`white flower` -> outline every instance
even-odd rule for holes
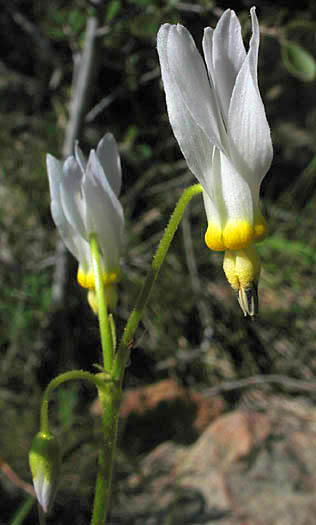
[[[213,250],[240,249],[263,237],[266,227],[259,208],[259,188],[263,178],[270,166],[272,158],[272,147],[269,128],[257,83],[257,60],[260,33],[255,8],[251,8],[252,34],[247,54],[242,40],[240,23],[233,10],[224,11],[215,29],[206,28],[204,32],[203,47],[207,70],[190,34],[183,26],[164,24],[158,32],[158,50],[170,122],[188,166],[203,186],[205,206],[208,220],[208,230],[206,234],[206,243]]]
[[[232,250],[236,251],[243,250],[265,236],[267,228],[259,206],[259,192],[261,183],[270,166],[273,153],[269,127],[257,82],[257,63],[260,33],[254,6],[250,11],[252,22],[252,35],[247,53],[243,43],[240,23],[233,10],[225,10],[215,29],[206,28],[204,32],[203,45],[205,64],[198,51],[191,35],[184,26],[164,24],[158,32],[158,50],[169,118],[178,143],[190,169],[202,185],[204,201],[208,224],[205,240],[209,248],[218,251]]]
[[[100,248],[103,280],[105,285],[110,285],[118,281],[120,272],[120,258],[124,221],[123,210],[118,198],[121,186],[121,168],[119,155],[114,137],[108,132],[99,143],[96,150],[91,150],[87,164],[78,144],[75,148],[75,156],[69,156],[63,164],[51,155],[47,154],[47,166],[51,197],[51,210],[54,221],[67,247],[79,262],[78,281],[80,285],[93,291],[95,288],[89,242],[91,235],[95,234]]]

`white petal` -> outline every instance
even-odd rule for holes
[[[206,187],[208,175],[211,167],[213,146],[203,131],[192,117],[185,104],[177,85],[173,80],[170,74],[167,52],[167,48],[168,34],[172,26],[165,24],[160,29],[158,35],[158,50],[161,68],[162,78],[164,85],[169,119],[175,135],[189,168],[203,186]]]
[[[91,265],[90,247],[88,242],[84,239],[78,234],[73,237],[72,241],[75,248],[76,253],[72,252],[78,261],[80,266],[85,273],[88,272],[89,269]]]
[[[259,42],[260,35],[258,22],[255,12],[255,8],[251,8],[253,32],[248,53],[246,58],[237,77],[230,104],[228,122],[228,133],[231,149],[231,155],[235,165],[253,187],[258,188],[271,163],[273,154],[270,130],[266,117],[263,103],[259,92],[257,80],[257,62]]]
[[[165,45],[165,52],[164,56],[168,63],[169,70],[168,83],[164,82],[165,90],[173,90],[176,85],[181,96],[192,118],[205,133],[211,143],[222,149],[226,148],[224,127],[208,77],[204,63],[196,47],[193,39],[189,32],[182,26],[178,24],[177,26],[169,26],[167,31],[159,31],[158,36],[158,50],[161,45]],[[162,44],[160,42],[163,37],[167,41]]]
[[[220,151],[216,148],[214,148],[213,152],[210,175],[208,179],[207,193],[213,205],[217,211],[213,209],[212,214],[212,219],[218,223],[216,224],[221,224],[222,221],[220,215],[220,211],[223,206],[223,186],[222,177],[223,175],[221,165],[221,158]],[[207,206],[206,210],[209,221],[210,220],[209,213],[211,208],[211,204],[207,202]]]
[[[97,155],[95,150],[91,150],[87,167],[85,176],[83,182],[88,179],[95,185],[99,185],[102,193],[102,196],[108,198],[112,204],[112,206],[115,211],[116,215],[123,217],[122,207],[109,182],[104,172],[103,168]],[[90,207],[93,209],[93,206]]]
[[[79,260],[80,251],[77,247],[78,243],[76,239],[78,235],[67,220],[64,213],[60,193],[61,182],[63,178],[62,167],[62,163],[52,156],[48,154],[47,157],[47,167],[49,180],[51,199],[51,211],[53,219],[65,244],[71,253]]]
[[[111,133],[107,133],[101,140],[98,145],[96,153],[99,159],[104,172],[110,185],[116,196],[119,196],[121,188],[121,182],[122,178],[121,169],[120,157],[118,151],[117,145],[114,137]]]
[[[211,175],[209,182],[207,195],[203,195],[205,208],[207,216],[209,222],[214,222],[222,229],[228,220],[247,219],[252,224],[254,215],[252,191],[245,179],[240,175],[227,157],[217,149],[214,150]]]
[[[87,271],[90,265],[89,245],[72,227],[68,222],[65,217],[60,207],[56,203],[56,201],[51,201],[51,210],[52,216],[61,237],[63,241],[68,249],[77,260],[84,271]]]
[[[227,9],[221,17],[212,35],[212,30],[207,27],[204,33],[203,46],[205,58],[208,68],[209,73],[212,78],[216,93],[219,99],[221,109],[225,122],[227,122],[230,99],[237,75],[245,58],[246,53],[242,38],[240,23],[234,11]]]
[[[121,248],[124,220],[122,207],[116,196],[105,177],[103,170],[95,151],[91,151],[85,176],[82,185],[83,197],[86,203],[86,213],[85,222],[87,230],[90,234],[95,233],[99,241],[103,256],[104,265],[106,271],[116,270],[119,265],[119,260]]]
[[[37,500],[45,513],[48,511],[49,504],[51,500],[52,487],[48,483],[45,476],[42,472],[38,472],[33,482],[34,489],[36,496]]]
[[[254,218],[253,199],[252,190],[247,182],[241,174],[236,169],[227,157],[220,152],[221,189],[222,201],[220,195],[217,206],[222,216],[232,220],[241,219],[248,219],[249,223],[252,224]]]
[[[202,44],[204,56],[207,67],[210,84],[214,91],[215,97],[216,95],[214,87],[216,79],[215,78],[213,63],[213,39],[214,31],[212,27],[208,27],[204,29],[204,34]]]
[[[86,166],[86,163],[87,165],[85,157],[81,149],[80,149],[78,141],[76,141],[75,144],[75,158],[81,170],[82,174],[86,173],[85,172]]]
[[[68,221],[76,231],[78,231],[87,241],[87,232],[86,232],[83,220],[84,210],[84,204],[82,199],[81,188],[83,174],[76,159],[72,156],[67,158],[64,164],[62,182],[60,190],[61,192],[61,201],[63,206],[63,210]]]
[[[222,226],[222,222],[217,208],[213,201],[205,191],[203,191],[202,195],[203,197],[204,205],[207,218],[208,222],[210,223],[210,222],[214,223],[220,227]]]
[[[57,201],[60,206],[60,191],[59,186],[61,182],[63,174],[62,163],[57,159],[48,153],[46,157],[46,162],[49,181],[50,193],[52,201]]]

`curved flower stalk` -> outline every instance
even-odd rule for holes
[[[89,242],[92,235],[96,236],[101,253],[101,259],[102,277],[109,306],[114,310],[116,301],[115,283],[119,281],[120,271],[120,257],[124,224],[124,219],[122,207],[118,199],[121,187],[121,168],[119,155],[114,137],[108,132],[99,143],[96,150],[91,150],[87,163],[77,143],[75,147],[75,155],[68,157],[63,164],[51,155],[47,154],[47,166],[51,197],[51,210],[54,221],[66,246],[79,262],[77,278],[80,285],[89,290],[88,297],[91,306],[96,312],[95,284],[91,253]]]
[[[233,268],[241,268],[240,264],[225,264],[229,271],[229,280],[236,292],[245,315],[253,315],[257,309],[256,286],[259,275],[257,255],[251,245],[264,238],[268,228],[259,208],[259,192],[261,183],[271,164],[273,152],[270,131],[258,86],[257,75],[257,64],[260,33],[254,6],[250,11],[252,23],[252,35],[247,53],[243,43],[240,24],[235,12],[229,9],[224,12],[214,30],[208,27],[204,30],[203,47],[205,63],[198,51],[191,35],[184,26],[164,24],[158,32],[158,50],[169,118],[177,141],[190,169],[202,185],[204,202],[208,223],[205,239],[207,245],[211,250],[231,252],[229,261],[245,258],[254,266],[251,273],[247,262],[247,278],[234,272]]]

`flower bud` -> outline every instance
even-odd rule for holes
[[[46,514],[48,512],[54,500],[57,489],[61,463],[61,459],[60,448],[57,439],[50,432],[39,432],[33,439],[29,456],[29,462],[32,475],[34,488],[37,499],[43,510]]]
[[[118,298],[117,290],[115,284],[104,285],[104,291],[106,303],[108,308],[111,312],[115,312]],[[96,315],[98,314],[98,306],[96,293],[95,289],[90,289],[87,296],[88,302],[91,308]]]

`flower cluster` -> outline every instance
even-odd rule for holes
[[[204,62],[196,47],[192,37],[184,26],[164,24],[158,32],[158,50],[169,118],[177,141],[191,171],[202,185],[204,202],[208,223],[205,239],[207,246],[213,250],[226,252],[224,268],[229,281],[238,294],[238,298],[245,315],[253,315],[257,307],[256,287],[260,271],[260,266],[255,250],[251,245],[264,238],[268,228],[259,208],[259,192],[261,183],[271,164],[273,152],[270,131],[258,86],[257,75],[257,64],[260,33],[254,6],[251,10],[252,35],[247,53],[242,38],[240,23],[234,11],[229,9],[224,12],[215,29],[205,28],[203,42]],[[246,264],[240,264],[242,258]]]
[[[240,23],[234,11],[227,9],[220,18],[215,29],[209,27],[204,30],[203,44],[204,60],[198,51],[192,37],[184,26],[164,24],[158,32],[158,52],[170,123],[188,166],[199,182],[184,193],[177,206],[159,246],[141,293],[130,317],[118,348],[116,346],[115,326],[106,306],[114,311],[117,299],[116,285],[120,277],[120,262],[124,225],[124,215],[119,199],[122,178],[119,153],[114,137],[107,133],[86,160],[79,146],[75,145],[74,155],[61,162],[51,155],[46,155],[51,199],[51,210],[54,221],[65,244],[79,263],[77,278],[80,285],[88,290],[88,300],[94,311],[98,313],[104,366],[103,372],[95,375],[82,371],[75,371],[60,375],[57,383],[50,383],[44,397],[41,416],[42,429],[33,439],[29,460],[36,497],[44,512],[49,512],[57,490],[61,464],[60,448],[57,439],[48,430],[48,397],[55,387],[70,379],[88,379],[98,388],[102,409],[105,440],[104,454],[112,460],[104,462],[101,455],[99,474],[104,481],[107,471],[107,485],[96,491],[94,522],[98,513],[106,514],[105,503],[99,504],[103,495],[110,493],[113,452],[115,448],[116,419],[119,414],[119,405],[116,401],[116,389],[120,397],[123,375],[129,353],[129,347],[149,295],[186,205],[191,197],[202,190],[208,225],[205,237],[206,245],[212,250],[225,252],[223,268],[228,280],[235,291],[244,315],[254,316],[258,310],[257,286],[260,274],[260,262],[254,244],[267,236],[267,226],[260,209],[259,196],[261,183],[271,164],[273,152],[270,131],[258,86],[257,68],[260,33],[254,6],[251,11],[252,33],[247,52],[243,42]]]

